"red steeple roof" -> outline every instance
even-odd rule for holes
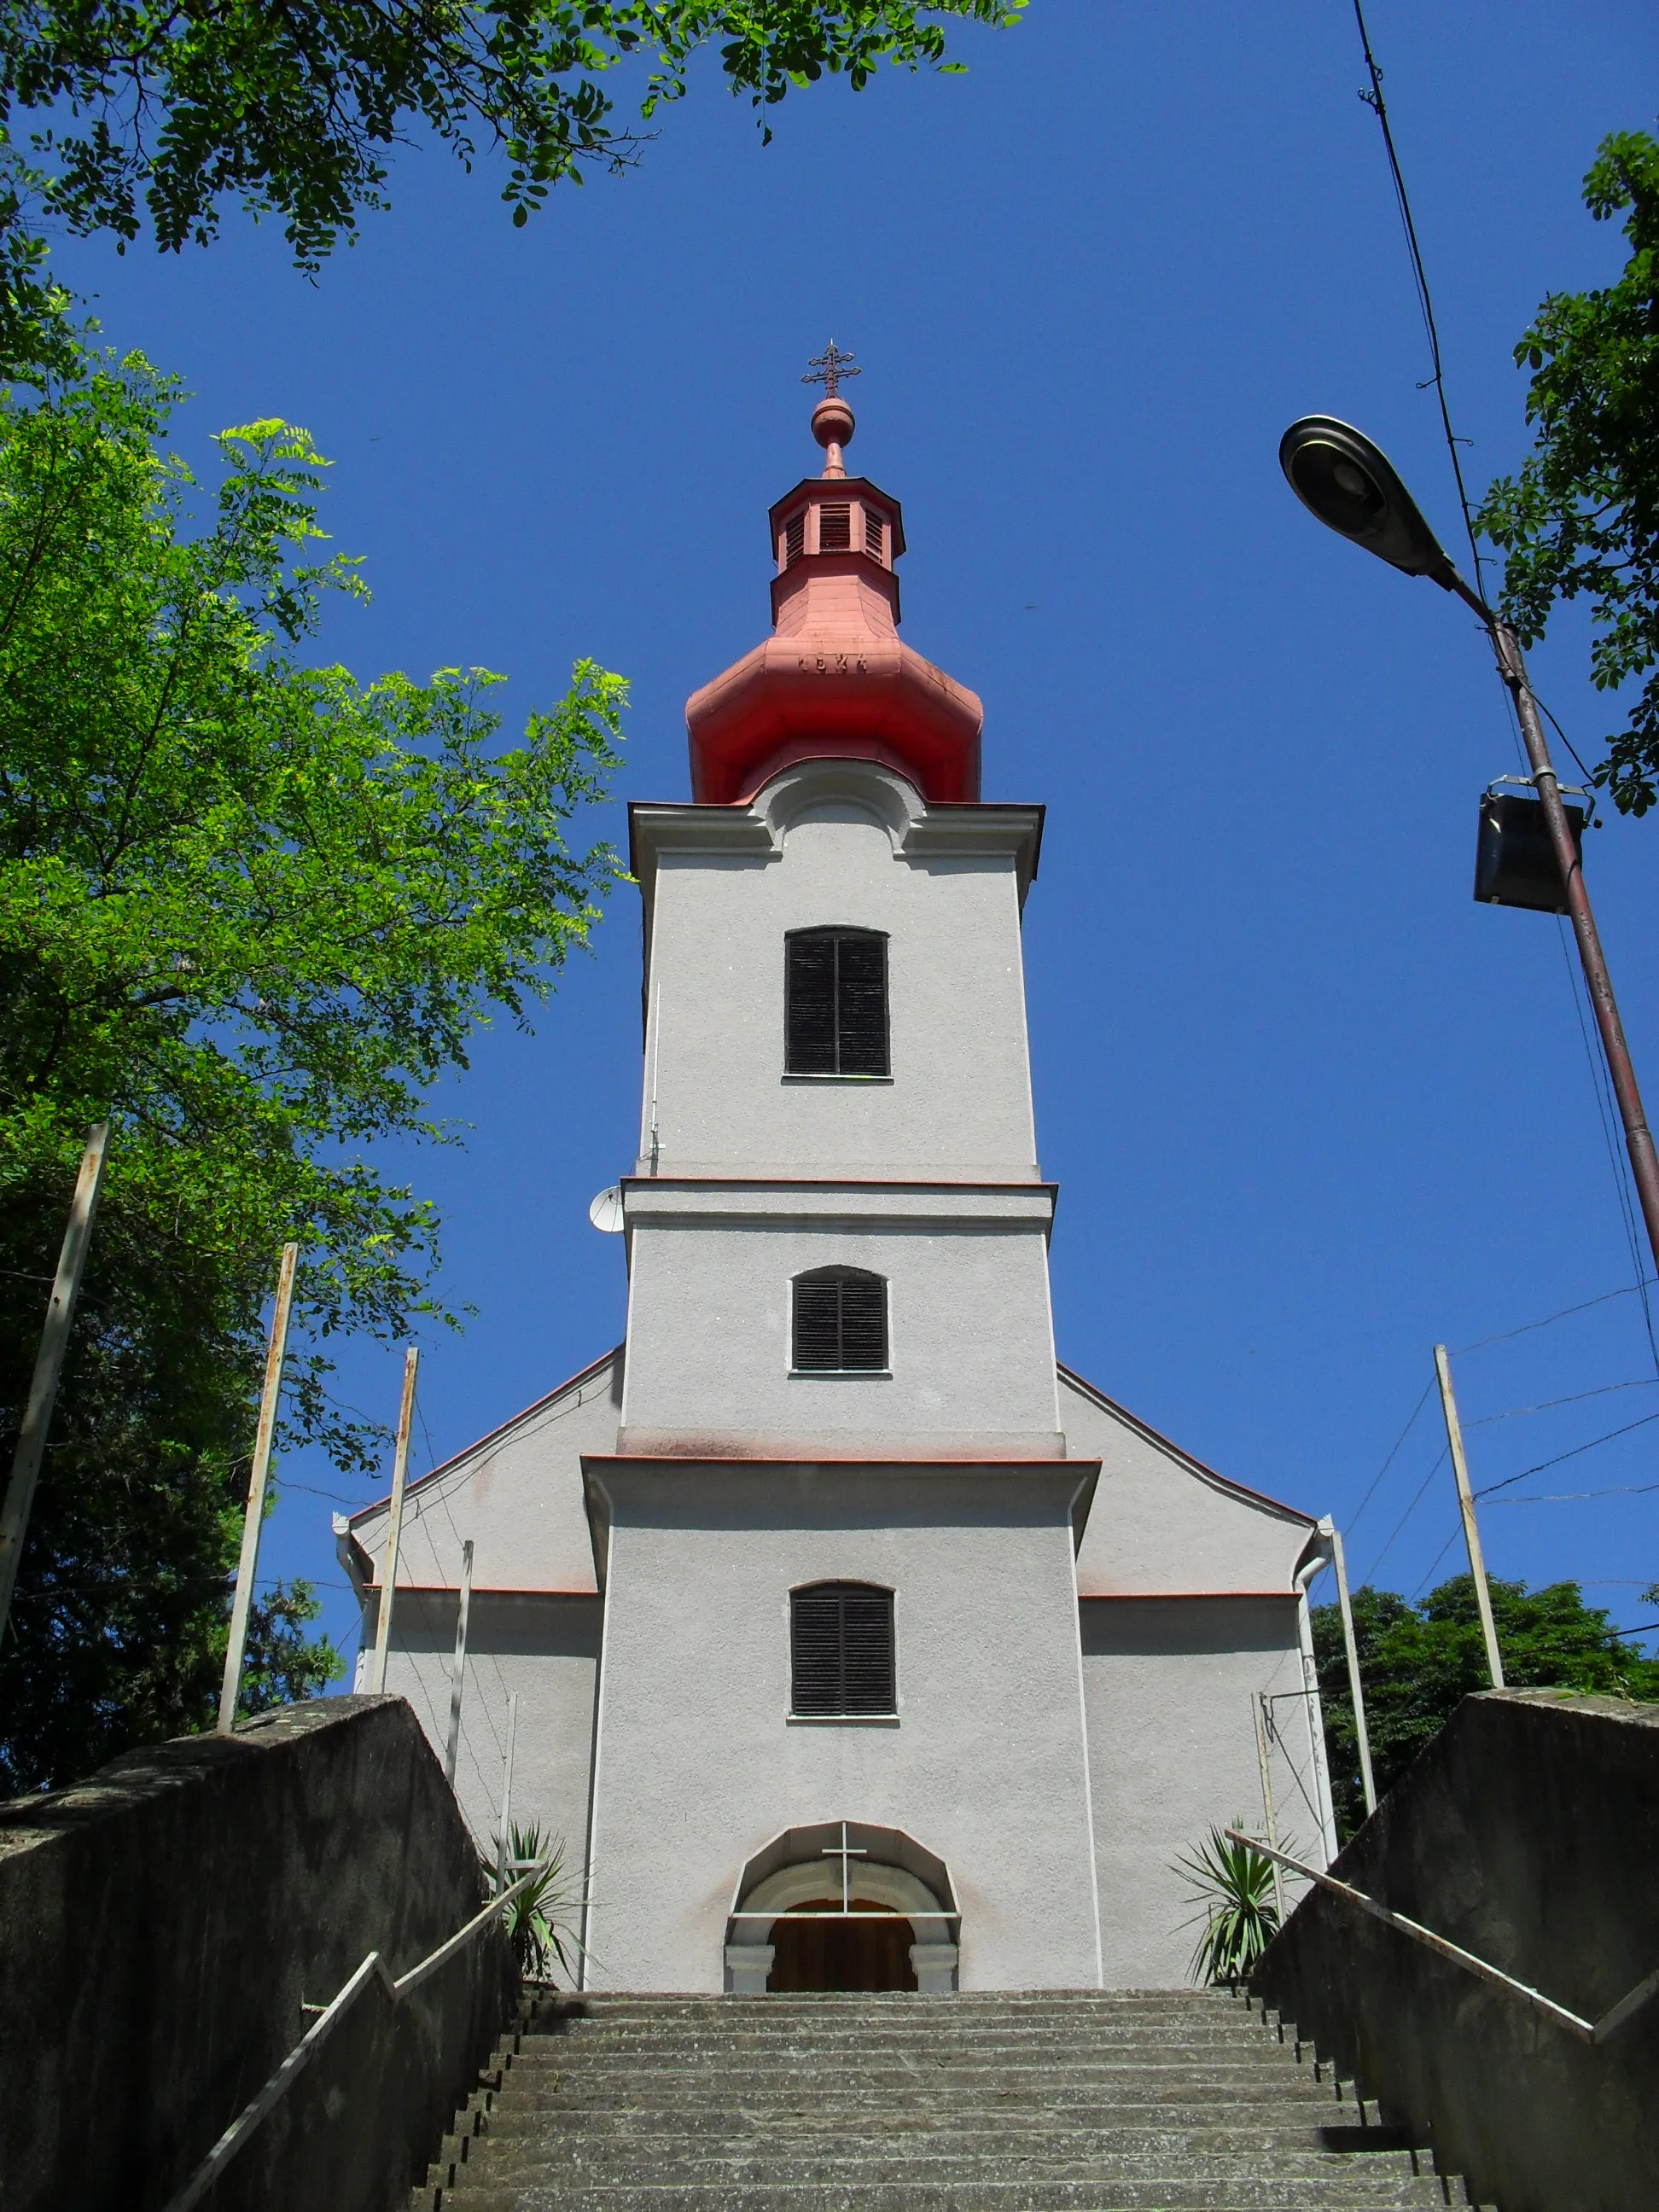
[[[899,590],[893,564],[904,550],[900,505],[867,479],[846,476],[842,449],[852,438],[855,420],[844,398],[833,391],[815,407],[811,426],[826,456],[823,475],[804,480],[770,509],[769,518],[777,572],[771,585],[774,635],[690,697],[686,707],[694,800],[742,803],[781,768],[805,757],[873,757],[902,771],[928,800],[978,800],[981,702],[898,638]]]

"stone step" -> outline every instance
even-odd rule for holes
[[[1254,2055],[1231,2051],[1194,2057],[1174,2050],[1159,2058],[1126,2050],[1119,2057],[1071,2058],[1062,2066],[987,2066],[973,2062],[924,2063],[901,2057],[856,2064],[848,2057],[816,2066],[808,2059],[791,2059],[787,2063],[703,2066],[666,2057],[657,2064],[628,2062],[598,2067],[558,2061],[540,2064],[520,2052],[513,2073],[522,2084],[549,2081],[562,2094],[596,2094],[614,2104],[628,2104],[643,2093],[645,2104],[658,2104],[665,2097],[878,2097],[890,2090],[933,2086],[943,2093],[1028,2094],[1092,2087],[1101,2094],[1120,2094],[1140,2083],[1159,2091],[1186,2086],[1197,2094],[1206,2085],[1241,2089],[1312,2078],[1312,2069],[1299,2070],[1289,2054],[1283,2055],[1285,2072]]]
[[[677,2184],[724,2181],[735,2185],[896,2185],[907,2179],[944,2186],[1010,2179],[1090,2182],[1109,2172],[1114,2181],[1149,2181],[1201,2172],[1220,2187],[1260,2177],[1265,2162],[1260,2154],[1164,2148],[1134,2150],[1082,2136],[992,2150],[941,2141],[934,2147],[896,2146],[876,2139],[843,2143],[759,2143],[744,2153],[726,2145],[655,2140],[641,2145],[560,2143],[553,2137],[501,2138],[488,2136],[490,2173],[518,2181]],[[1389,2189],[1415,2177],[1411,2153],[1391,2151],[1346,2154],[1343,2179]],[[1309,2180],[1331,2172],[1332,2154],[1322,2146],[1291,2148],[1280,2145],[1271,2152],[1270,2170],[1276,2179]]]
[[[1185,2106],[1034,2106],[941,2112],[926,2103],[856,2109],[817,2106],[727,2106],[690,2110],[678,2105],[592,2109],[532,2103],[512,2094],[496,2102],[482,2129],[494,2139],[542,2136],[551,2129],[570,2142],[714,2141],[736,2144],[755,2139],[846,2142],[885,2139],[913,2143],[1007,2139],[1050,2141],[1081,2135],[1127,2148],[1164,2146],[1267,2148],[1275,2146],[1356,2149],[1398,2148],[1407,2138],[1371,2115],[1362,2120],[1352,2104],[1340,2108],[1292,2100],[1270,2104],[1195,2102]]]
[[[1102,2002],[1060,2007],[981,2006],[964,1997],[899,1997],[866,2011],[814,2000],[805,2003],[769,1997],[710,1999],[682,2009],[657,2005],[633,2007],[598,2000],[546,2008],[537,2016],[589,2026],[684,2027],[700,2026],[710,2032],[757,2033],[805,2028],[815,2033],[865,2026],[902,2031],[948,2026],[1018,2032],[1035,2028],[1071,2033],[1101,2022],[1146,2027],[1166,2022],[1194,2028],[1211,2022],[1226,2026],[1243,2020],[1259,2021],[1261,2014],[1230,2002],[1193,2007]]]
[[[1224,1992],[1043,1993],[1030,1996],[598,1997],[542,2002],[509,2043],[416,2201],[429,2212],[1393,2212],[1453,2202],[1427,2160],[1274,2027]]]
[[[679,2049],[714,2053],[750,2051],[912,2049],[1011,2051],[1060,2055],[1069,2051],[1115,2047],[1238,2048],[1238,2029],[1225,2020],[1208,2019],[1198,2023],[1089,2021],[1070,2028],[1009,2028],[988,2020],[978,2027],[942,2023],[908,2028],[884,2022],[861,2027],[850,2021],[827,2033],[805,2023],[773,2033],[736,2029],[716,2032],[696,2021],[680,2027],[642,2023],[624,2027],[604,2021],[584,2022],[525,2037],[526,2048],[563,2047],[607,2051]]]
[[[933,2186],[910,2180],[888,2185],[719,2185],[584,2186],[498,2184],[467,2178],[441,2192],[441,2212],[1389,2212],[1389,2209],[1437,2206],[1446,2203],[1437,2182],[1423,2178],[1400,2184],[1390,2195],[1359,2190],[1345,2176],[1321,2176],[1310,2183],[1262,2178],[1221,2189],[1203,2177],[1123,2184],[1107,2177],[1077,2182],[1007,2181]]]

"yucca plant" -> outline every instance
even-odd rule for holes
[[[539,1821],[525,1826],[513,1823],[510,1832],[509,1882],[536,1866],[542,1869],[506,1908],[506,1923],[520,1974],[530,1980],[556,1979],[555,1968],[574,1987],[584,1948],[574,1918],[583,1903],[583,1882],[568,1867],[565,1843],[545,1834]],[[492,1835],[490,1858],[484,1869],[493,1886],[501,1862],[501,1838]]]
[[[1187,1900],[1201,1907],[1183,1926],[1200,1925],[1201,1931],[1188,1969],[1194,1978],[1212,1984],[1235,1985],[1248,1977],[1280,1924],[1273,1897],[1273,1863],[1250,1844],[1232,1841],[1219,1827],[1212,1826],[1206,1841],[1175,1862],[1175,1869],[1193,1884]]]

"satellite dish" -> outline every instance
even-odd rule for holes
[[[612,1185],[601,1191],[592,1200],[588,1211],[590,1221],[596,1229],[605,1234],[620,1233],[624,1226],[623,1203],[620,1185]]]

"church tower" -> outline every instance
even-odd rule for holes
[[[592,1986],[668,1990],[1053,1988],[1180,1981],[1188,1949],[1175,1856],[1253,1802],[1257,1723],[1334,1850],[1304,1590],[1322,1550],[1312,1521],[1215,1475],[1056,1362],[1047,1266],[1056,1194],[1037,1162],[1024,993],[1021,917],[1037,870],[1043,810],[981,797],[980,700],[899,638],[900,504],[845,465],[854,420],[839,385],[855,368],[831,346],[811,422],[823,462],[769,511],[772,634],[687,702],[692,799],[630,808],[631,863],[644,902],[644,1054],[638,1156],[611,1204],[629,1268],[626,1342],[409,1492],[404,1555],[436,1568],[398,1571],[389,1682],[429,1718],[511,1686],[520,1699],[514,1809],[558,1831],[586,1868],[586,1975]],[[336,1524],[371,1630],[384,1589],[386,1514],[381,1505]],[[450,1756],[476,1828],[489,1833],[496,1787],[477,1730]],[[469,1614],[460,1595],[462,1536],[477,1553]]]
[[[899,503],[843,465],[854,416],[833,387],[812,414],[825,465],[771,509],[773,635],[688,702],[693,803],[632,808],[632,855],[647,913],[646,1050],[641,1158],[622,1190],[630,1268],[628,1346],[617,1455],[587,1463],[609,1591],[592,1839],[595,1956],[636,1985],[660,1967],[678,1891],[688,1941],[708,1951],[690,1905],[710,1881],[732,1888],[731,1838],[848,1822],[877,1865],[923,1854],[938,1863],[918,1905],[918,1967],[947,1986],[959,1954],[943,1869],[980,1888],[979,1981],[1093,1985],[1100,1976],[1073,1560],[1098,1465],[1069,1458],[1060,1421],[1046,1257],[1055,1196],[1036,1164],[1022,974],[1020,913],[1036,867],[1042,811],[980,799],[980,701],[898,638]],[[736,1918],[725,1952],[730,1976],[746,1985],[794,1930]],[[824,1682],[809,1680],[811,1637],[825,1644]]]

